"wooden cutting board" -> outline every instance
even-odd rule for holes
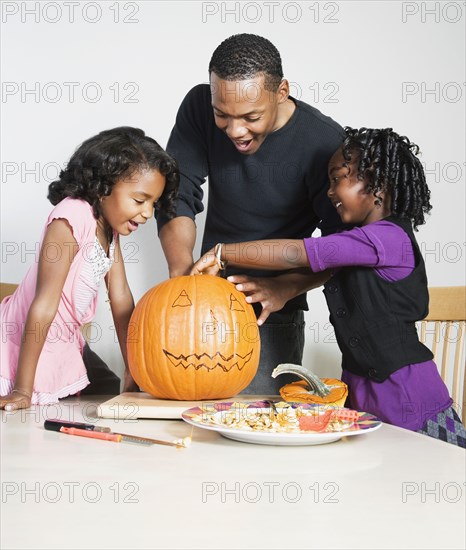
[[[125,392],[99,405],[97,411],[98,416],[104,418],[131,420],[140,418],[151,419],[181,419],[181,414],[187,409],[199,406],[202,402],[210,403],[226,401],[235,401],[239,402],[252,401],[256,401],[266,399],[271,399],[276,400],[281,398],[276,395],[238,395],[234,397],[226,399],[198,401],[182,401],[158,399],[153,397],[146,393],[140,392]]]

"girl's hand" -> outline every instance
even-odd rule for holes
[[[262,325],[271,313],[282,309],[290,297],[287,286],[279,282],[279,277],[273,277],[257,278],[244,275],[235,275],[227,277],[227,280],[235,284],[237,290],[243,292],[246,296],[247,303],[261,303],[263,309],[257,321],[258,325]]]
[[[7,411],[12,411],[20,409],[25,409],[31,407],[31,397],[25,392],[18,390],[13,390],[10,394],[0,397],[0,409],[4,409]]]
[[[271,277],[261,278],[250,277],[245,275],[234,275],[227,278],[228,280],[236,285],[237,290],[241,291],[246,294],[246,301],[250,303],[261,303],[263,308],[257,322],[261,326],[271,313],[281,310],[288,301],[297,296],[322,285],[330,278],[330,270],[314,273],[307,269],[290,270],[283,274]]]
[[[196,262],[191,270],[190,275],[200,275],[205,274],[212,275],[216,275],[219,273],[220,269],[217,259],[212,250],[205,254]]]
[[[138,392],[140,391],[138,386],[135,382],[129,370],[126,370],[124,379],[123,392]]]

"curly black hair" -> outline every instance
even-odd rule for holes
[[[72,155],[65,169],[60,172],[59,179],[49,184],[47,197],[54,206],[67,197],[83,199],[93,207],[94,216],[98,219],[101,215],[100,198],[110,195],[115,184],[123,178],[129,177],[137,171],[156,170],[165,177],[165,186],[162,194],[155,206],[156,213],[160,211],[169,219],[173,218],[175,213],[175,205],[179,184],[179,171],[176,161],[153,139],[147,136],[141,129],[129,127],[120,127],[103,131],[83,142]]]
[[[367,191],[373,193],[375,197],[383,190],[391,197],[391,211],[393,215],[410,219],[415,230],[420,225],[425,223],[424,214],[429,213],[432,207],[430,203],[430,191],[427,185],[424,170],[418,157],[419,147],[404,136],[400,136],[390,128],[377,129],[345,127],[345,136],[342,148],[343,157],[347,162],[356,161],[358,168],[358,178],[367,181]]]
[[[278,88],[283,77],[283,72],[281,58],[277,48],[267,39],[257,35],[244,33],[231,36],[223,41],[215,50],[209,64],[209,76],[213,71],[220,79],[231,81],[248,79],[263,74],[265,78],[264,86],[266,90],[275,92]]]

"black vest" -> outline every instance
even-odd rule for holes
[[[408,235],[412,243],[415,259],[415,268],[409,276],[399,281],[390,282],[379,277],[373,268],[361,267],[346,267],[339,270],[324,286],[324,292],[330,312],[330,321],[334,328],[338,344],[342,353],[342,368],[358,375],[382,382],[392,373],[404,366],[433,359],[433,353],[419,341],[415,322],[424,318],[428,312],[428,296],[427,279],[424,262],[414,235],[410,220],[388,217],[387,220],[401,227]]]

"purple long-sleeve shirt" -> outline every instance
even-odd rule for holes
[[[347,405],[354,409],[372,413],[385,422],[411,430],[420,430],[427,420],[435,417],[437,413],[451,406],[452,400],[434,362],[428,361],[408,365],[396,371],[381,383],[343,370],[342,379],[348,385],[349,393]],[[330,268],[336,270],[343,267],[356,266],[372,267],[378,275],[389,282],[398,281],[409,275],[415,267],[415,260],[411,240],[402,228],[388,221],[382,220],[371,224],[324,237],[303,239],[311,268],[316,272]]]

